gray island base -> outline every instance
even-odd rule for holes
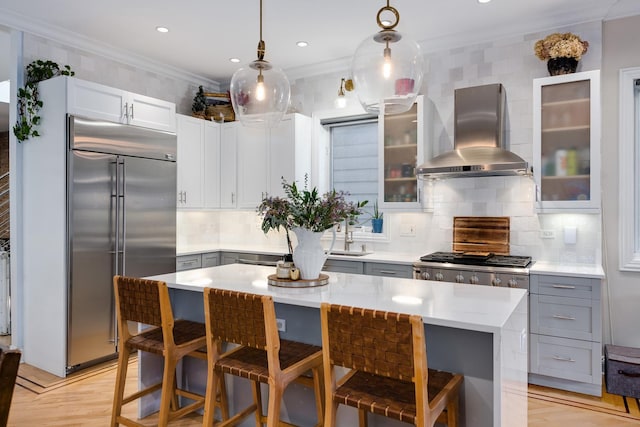
[[[429,368],[464,374],[460,406],[461,427],[515,427],[527,425],[527,294],[526,290],[338,273],[329,273],[329,285],[311,288],[285,288],[269,286],[266,278],[274,272],[272,267],[232,264],[149,277],[167,282],[170,289],[175,317],[204,322],[202,289],[210,287],[271,295],[276,303],[277,318],[285,320],[286,330],[281,332],[281,338],[321,345],[319,306],[324,302],[421,315],[425,325]],[[285,393],[281,417],[301,426],[313,426],[316,422],[312,390],[293,383]],[[203,392],[206,384],[206,363],[188,357],[183,364],[180,381],[194,391]],[[153,355],[143,354],[139,359],[139,380],[141,384],[150,384],[161,379],[162,359]],[[227,376],[231,413],[251,401],[249,382]],[[349,426],[357,425],[357,414],[355,409],[341,406],[338,412],[338,425]],[[159,396],[150,396],[142,401],[139,408],[140,416],[146,416],[156,410]],[[370,415],[370,426],[402,426],[406,424]],[[255,421],[250,417],[241,425],[252,426]]]

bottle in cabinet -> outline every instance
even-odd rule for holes
[[[599,70],[580,73],[542,78],[534,80],[534,174],[538,190],[538,209],[545,212],[578,210],[582,212],[599,212],[599,176],[600,122],[600,93]]]

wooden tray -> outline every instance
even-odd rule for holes
[[[268,276],[268,285],[280,287],[294,288],[313,287],[327,285],[329,281],[329,276],[321,273],[317,279],[310,280],[298,279],[300,280],[295,280],[280,278],[278,278],[276,274],[272,274]]]

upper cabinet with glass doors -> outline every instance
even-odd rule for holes
[[[430,151],[426,136],[427,117],[424,96],[420,95],[413,106],[408,112],[390,115],[380,115],[378,129],[380,142],[379,161],[380,176],[379,183],[379,204],[381,209],[398,209],[407,210],[423,208],[423,181],[418,179],[415,172],[417,165],[425,161]]]
[[[534,174],[537,186],[538,211],[543,212],[599,212],[600,206],[600,75],[599,70],[535,79],[533,87],[534,111],[533,141],[534,145]]]

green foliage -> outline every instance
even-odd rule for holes
[[[374,203],[373,214],[372,219],[382,219],[383,217],[383,213],[381,212],[379,212],[377,199]]]
[[[199,89],[195,96],[193,100],[192,108],[192,112],[196,113],[200,112],[204,112],[206,108],[206,98],[204,93],[203,86],[199,86]]]
[[[25,88],[19,88],[17,93],[18,105],[18,118],[16,123],[13,128],[13,132],[19,142],[25,141],[31,137],[36,137],[40,136],[36,128],[40,123],[41,118],[38,114],[44,103],[39,99],[38,82],[57,76],[62,75],[72,76],[76,74],[71,69],[69,65],[64,65],[61,69],[58,64],[52,61],[37,60],[27,65],[26,69]]]

